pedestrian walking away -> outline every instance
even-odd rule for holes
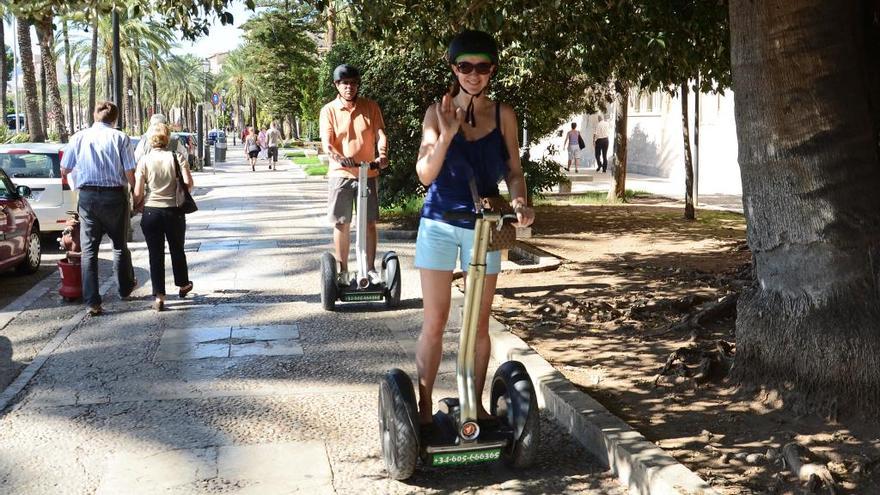
[[[593,137],[597,167],[595,171],[607,172],[607,153],[609,145],[609,124],[604,119],[601,113],[598,117],[598,121]]]
[[[570,171],[571,164],[574,164],[575,173],[577,173],[581,150],[585,147],[585,145],[579,131],[576,128],[577,124],[573,121],[571,124],[571,129],[566,135],[564,141],[564,147],[566,147],[568,152],[568,160],[566,168],[566,171]]]
[[[338,96],[322,108],[320,114],[320,132],[323,149],[330,156],[328,176],[329,180],[328,220],[334,227],[334,243],[336,258],[340,265],[339,275],[341,283],[348,283],[348,261],[353,204],[357,193],[358,163],[371,162],[378,159],[380,169],[388,166],[387,151],[387,140],[382,113],[376,101],[358,96],[361,79],[359,69],[343,63],[334,69],[333,82]],[[375,269],[375,257],[377,241],[376,223],[378,219],[378,169],[371,169],[368,174],[369,197],[367,203],[367,240],[366,244],[368,273],[371,279],[378,280],[379,276]]]
[[[260,160],[269,160],[267,141],[267,133],[266,129],[261,129],[258,134],[258,141],[260,148],[258,156]]]
[[[248,162],[251,166],[254,172],[258,154],[260,151],[260,146],[256,135],[253,128],[249,127],[245,131],[243,142],[246,157],[248,158]]]
[[[98,285],[98,251],[103,234],[109,235],[113,246],[113,260],[119,294],[123,298],[128,297],[137,285],[132,265],[131,254],[127,245],[127,223],[130,213],[128,187],[134,187],[135,162],[129,138],[126,134],[111,127],[117,121],[118,109],[111,101],[98,102],[94,110],[94,125],[74,135],[64,150],[61,165],[61,172],[63,177],[75,172],[78,192],[78,211],[80,218],[80,234],[82,250],[82,276],[83,296],[90,314],[97,315],[103,312],[102,301]]]
[[[150,117],[148,130],[141,137],[134,151],[134,157],[137,164],[144,155],[154,150],[148,143],[150,142],[150,130],[157,124],[167,124],[167,118],[162,114],[157,113]],[[173,151],[177,153],[178,159],[181,164],[187,161],[188,153],[184,145],[176,135],[172,134],[169,139],[167,144],[164,149],[168,151]]]
[[[277,130],[275,122],[270,125],[270,129],[266,133],[266,144],[268,148],[268,157],[271,161],[269,165],[269,170],[277,170],[278,152],[278,146],[281,139],[281,133]]]
[[[144,155],[137,165],[134,198],[136,208],[143,210],[141,226],[148,247],[150,271],[154,299],[153,308],[158,311],[163,311],[166,296],[165,287],[165,243],[167,239],[175,284],[179,289],[178,293],[181,298],[186,296],[193,288],[193,283],[189,279],[186,255],[184,251],[186,224],[184,211],[177,204],[177,189],[181,186],[177,177],[178,169],[188,191],[192,190],[193,180],[185,161],[181,163],[176,153],[166,150],[170,140],[170,129],[163,123],[152,125],[147,134],[150,140],[148,145],[152,151]]]
[[[519,156],[517,116],[509,105],[490,100],[485,91],[498,66],[498,48],[490,34],[478,31],[465,31],[452,40],[447,54],[454,81],[451,90],[427,110],[423,123],[423,133],[416,169],[419,179],[428,189],[422,211],[416,244],[415,265],[419,269],[423,294],[424,319],[416,350],[416,362],[419,378],[419,418],[424,430],[432,424],[432,392],[442,355],[442,339],[451,303],[450,289],[456,262],[466,271],[470,260],[474,236],[474,219],[448,220],[445,213],[475,212],[471,183],[475,183],[479,197],[498,196],[500,179],[505,180],[519,225],[525,227],[534,221],[534,212],[526,204],[526,184]],[[492,251],[487,254],[485,284],[481,300],[477,331],[475,377],[477,398],[481,397],[490,354],[490,343],[488,329],[490,309],[501,265],[500,251]],[[477,417],[484,419],[490,415],[480,402]]]

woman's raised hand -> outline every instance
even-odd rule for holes
[[[441,100],[440,104],[435,107],[440,133],[442,135],[452,135],[457,132],[464,120],[464,112],[455,106],[452,98],[449,94],[445,94]]]

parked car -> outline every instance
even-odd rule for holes
[[[39,222],[36,214],[26,198],[32,193],[28,186],[21,185],[15,186],[6,173],[0,170],[0,271],[4,271],[14,268],[20,273],[27,274],[36,272],[40,268],[41,256],[41,248]]]
[[[21,143],[23,144],[0,145],[0,167],[12,180],[15,184],[28,186],[31,191],[29,202],[36,212],[43,232],[59,232],[63,230],[68,217],[66,211],[77,210],[77,196],[75,188],[61,174],[60,165],[64,145],[44,143]]]

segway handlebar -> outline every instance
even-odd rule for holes
[[[460,211],[462,212],[447,212],[443,213],[443,218],[447,220],[476,220],[484,217],[483,213],[479,213]],[[517,215],[509,213],[501,215],[502,223],[505,224],[512,224],[518,221]]]

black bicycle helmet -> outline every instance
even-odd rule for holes
[[[490,61],[497,66],[499,60],[497,44],[492,36],[486,32],[473,30],[467,30],[460,33],[453,38],[450,43],[447,52],[447,59],[450,64],[455,64],[458,57],[467,54],[476,54],[489,56]]]
[[[353,66],[346,64],[341,64],[334,69],[333,74],[333,82],[336,83],[344,79],[354,79],[359,81],[361,77],[359,70]]]

